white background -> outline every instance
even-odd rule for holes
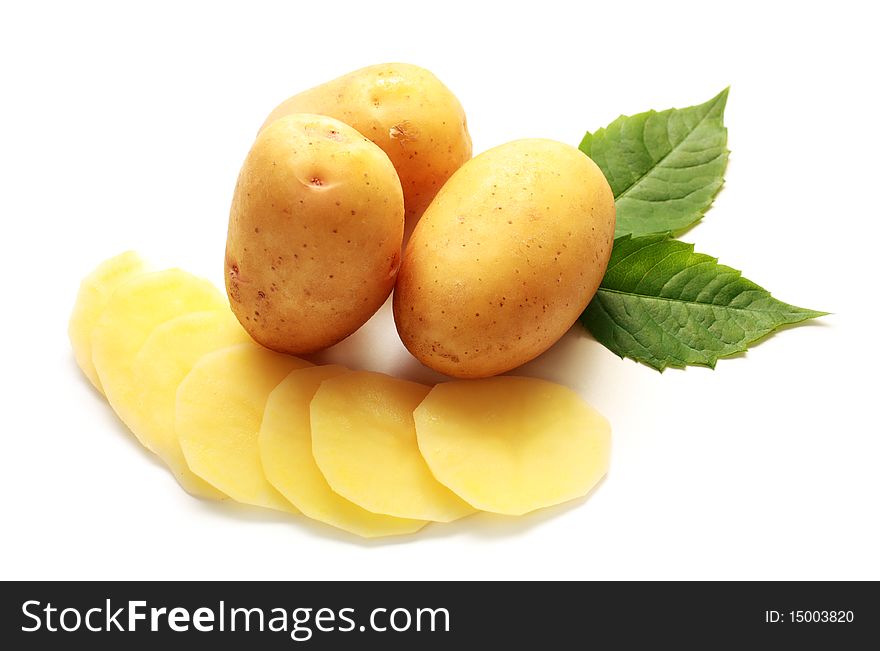
[[[880,578],[880,429],[877,425],[877,76],[876,17],[867,15],[871,3],[711,3],[409,2],[166,3],[6,3],[0,13],[0,205],[2,209],[2,405],[0,578],[405,579]],[[67,318],[81,277],[105,258],[132,247],[157,263],[179,266],[221,282],[228,207],[239,166],[265,114],[287,96],[356,68],[390,59],[419,63],[448,83],[466,108],[476,152],[518,137],[540,136],[577,144],[584,131],[605,125],[620,114],[701,103],[731,84],[727,116],[732,153],[725,187],[706,219],[685,237],[791,303],[836,313],[817,324],[791,329],[716,369],[657,372],[614,356],[577,329],[524,371],[569,384],[609,417],[615,431],[612,472],[589,499],[517,520],[485,516],[427,529],[414,538],[370,543],[277,514],[194,501],[127,433],[74,365],[66,336]],[[432,380],[398,343],[387,308],[329,356],[352,365]]]

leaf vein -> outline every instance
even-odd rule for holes
[[[656,168],[661,167],[664,161],[690,139],[694,133],[711,114],[715,104],[713,104],[700,119],[697,123],[684,138],[678,144],[674,146],[663,156],[648,170],[621,192],[615,199],[621,199],[625,197],[632,188],[638,186],[645,178],[653,173]],[[667,131],[669,122],[667,118]]]

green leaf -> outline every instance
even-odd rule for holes
[[[637,237],[625,236],[616,240],[606,274],[596,295],[581,317],[581,322],[601,343],[621,357],[628,357],[657,369],[695,365],[714,367],[717,360],[746,350],[750,344],[766,336],[781,326],[800,322],[827,314],[790,305],[773,298],[768,291],[741,276],[739,271],[717,263],[715,258],[694,252],[693,245],[674,240],[668,233]]]
[[[614,193],[617,212],[616,236],[670,232],[680,233],[698,221],[709,208],[722,185],[729,152],[727,148],[727,131],[722,121],[728,93],[727,89],[704,104],[682,109],[671,109],[660,112],[650,111],[632,116],[621,116],[606,127],[585,135],[579,148],[594,160],[606,176]]]

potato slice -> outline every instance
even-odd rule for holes
[[[211,283],[178,269],[170,269],[136,276],[120,286],[111,297],[92,332],[92,357],[107,399],[122,421],[130,427],[140,410],[140,380],[131,372],[134,358],[155,327],[173,318],[189,312],[219,309],[228,305],[225,296]]]
[[[369,512],[332,491],[313,458],[310,422],[310,403],[321,382],[347,371],[342,366],[327,365],[301,369],[291,372],[270,394],[263,416],[259,437],[259,443],[263,468],[267,478],[278,490],[306,516],[366,538],[415,533],[428,523],[423,520],[404,519]]]
[[[437,385],[414,412],[420,450],[436,478],[469,503],[482,510],[505,514],[518,515],[586,495],[607,472],[610,452],[610,427],[607,420],[566,387],[535,378],[502,376],[478,380],[453,381]]]
[[[193,473],[187,464],[175,431],[176,392],[180,384],[198,360],[209,352],[252,340],[229,309],[189,313],[170,320],[155,328],[135,357],[132,366],[132,375],[138,379],[140,393],[136,408],[130,414],[129,426],[142,443],[157,454],[167,465],[183,488],[195,496],[224,500],[225,495]]]
[[[103,395],[103,389],[92,359],[91,336],[94,327],[115,289],[131,278],[146,271],[146,264],[136,252],[128,251],[107,260],[96,267],[81,283],[69,323],[68,332],[77,364],[96,389]]]
[[[324,381],[315,394],[310,406],[313,455],[319,468],[334,491],[368,511],[404,518],[441,521],[451,521],[475,512],[471,507],[434,479],[418,448],[412,412],[429,391],[429,387],[377,373],[357,371],[345,373]]]
[[[239,502],[290,512],[297,511],[266,479],[261,463],[258,436],[263,414],[269,394],[292,370],[312,366],[306,361],[271,351],[253,343],[245,343],[211,352],[201,358],[180,385],[177,392],[175,426],[179,441],[189,467],[198,476]]]

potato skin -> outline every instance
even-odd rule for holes
[[[477,156],[454,174],[427,209],[408,242],[395,289],[393,304],[396,326],[406,348],[425,365],[447,375],[464,378],[490,376],[513,369],[545,351],[571,327],[596,292],[610,258],[615,224],[613,192],[597,165],[576,148],[550,140],[528,139],[507,143]]]
[[[363,68],[289,98],[273,110],[264,123],[264,128],[280,117],[293,113],[314,113],[328,115],[350,125],[379,146],[390,158],[400,177],[405,199],[407,221],[411,224],[415,222],[448,178],[465,162],[471,158],[472,145],[463,108],[453,93],[432,73],[415,65],[400,63],[387,63]]]
[[[403,194],[397,174],[384,152],[348,125],[322,115],[290,115],[275,122],[259,134],[241,169],[231,207],[225,260],[226,286],[233,312],[250,335],[261,344],[276,351],[294,354],[313,352],[332,345],[355,331],[382,305],[392,288],[399,265],[404,223]]]

